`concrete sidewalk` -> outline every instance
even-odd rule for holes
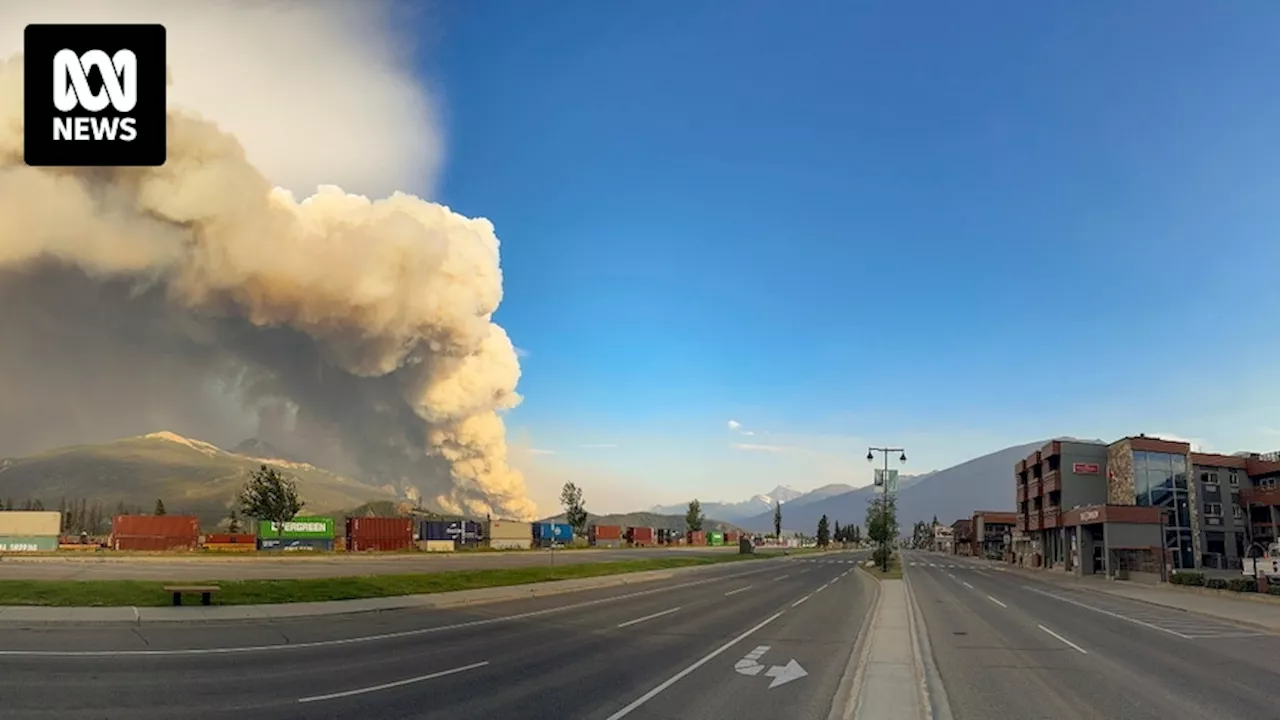
[[[0,606],[0,624],[125,623],[135,624],[207,622],[285,619],[303,617],[362,613],[406,609],[439,609],[556,595],[581,591],[651,582],[670,578],[715,566],[693,566],[691,567],[449,592],[337,601],[241,605],[130,607],[70,607]],[[744,567],[759,567],[753,562]]]
[[[916,635],[924,631],[914,621],[907,588],[903,580],[880,580],[880,594],[876,603],[852,691],[856,698],[852,711],[844,716],[846,720],[927,720],[931,717],[925,692],[924,671]]]

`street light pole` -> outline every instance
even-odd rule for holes
[[[884,460],[884,472],[882,478],[883,491],[882,495],[881,520],[885,525],[884,538],[881,543],[882,559],[882,571],[887,573],[889,553],[888,546],[888,538],[890,530],[887,524],[888,518],[889,482],[889,454],[895,452],[900,453],[900,462],[905,464],[907,460],[904,448],[878,447],[870,447],[868,450],[867,459],[870,463],[874,461],[874,453],[879,452],[883,454]]]

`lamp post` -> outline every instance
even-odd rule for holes
[[[881,521],[885,524],[884,539],[881,543],[882,559],[882,571],[888,573],[888,537],[890,530],[887,524],[888,518],[889,483],[889,459],[890,453],[900,453],[900,462],[904,464],[907,460],[904,448],[878,447],[869,447],[867,457],[868,462],[874,462],[874,453],[879,452],[883,454],[884,460],[884,471],[882,479],[883,495],[882,493]]]

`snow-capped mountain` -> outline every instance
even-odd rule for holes
[[[813,501],[852,490],[852,486],[840,485],[829,485],[810,492],[804,492],[780,484],[769,492],[756,495],[746,500],[735,502],[719,502],[701,501],[701,509],[706,516],[727,522],[731,522],[769,512],[773,509],[775,502],[786,504],[804,504],[808,501]],[[687,503],[662,506],[655,506],[650,512],[662,514],[684,514],[687,510]]]

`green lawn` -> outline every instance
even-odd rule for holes
[[[859,565],[862,569],[878,579],[902,579],[902,570],[900,558],[898,554],[894,553],[890,558],[887,572],[883,571],[880,565],[871,566]]]
[[[171,596],[161,589],[166,584],[194,585],[215,584],[221,587],[214,604],[231,605],[325,601],[432,593],[611,575],[626,573],[707,565],[768,557],[759,555],[724,554],[720,556],[696,556],[668,557],[598,563],[581,563],[553,566],[449,571],[429,574],[383,575],[312,579],[220,581],[40,581],[0,580],[0,605],[55,606],[163,606],[171,603]],[[189,603],[199,603],[199,596],[184,599]]]

